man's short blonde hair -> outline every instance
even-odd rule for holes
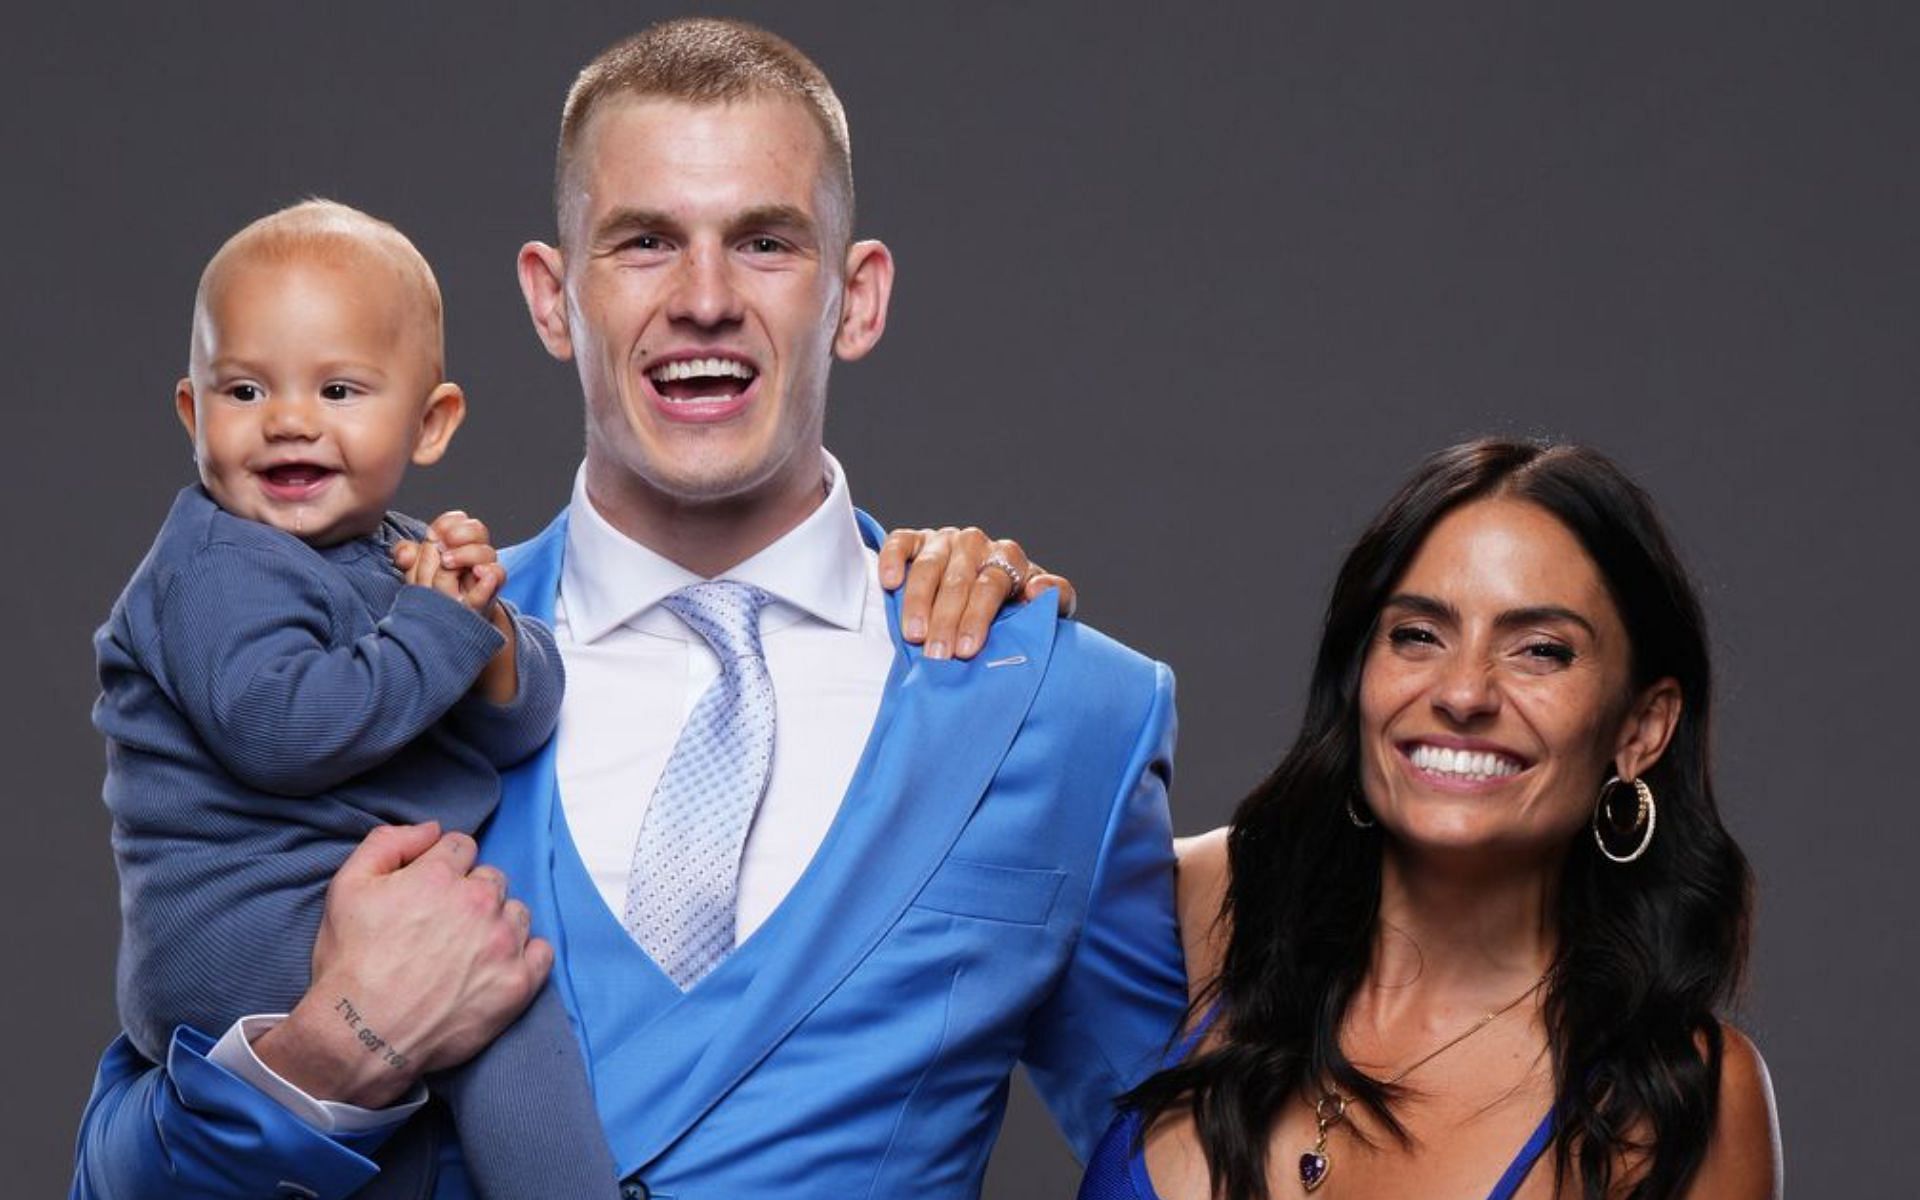
[[[773,96],[803,103],[826,139],[828,176],[844,202],[846,233],[850,236],[854,205],[850,142],[845,111],[823,71],[803,53],[780,36],[741,21],[691,17],[657,24],[606,49],[583,69],[569,91],[563,110],[555,172],[555,216],[564,229],[568,181],[579,142],[591,115],[604,100],[622,96],[659,98],[710,105]]]
[[[444,322],[441,292],[428,262],[409,239],[393,225],[353,207],[330,200],[313,197],[257,219],[229,238],[208,262],[201,275],[195,298],[195,327],[222,270],[237,262],[265,261],[271,263],[313,262],[328,266],[361,268],[371,263],[385,263],[411,293],[431,351],[436,378],[444,369]]]

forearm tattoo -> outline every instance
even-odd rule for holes
[[[363,1023],[360,1011],[344,996],[338,999],[333,1011],[340,1014],[348,1027],[354,1030],[358,1039],[369,1053],[377,1054],[386,1065],[397,1070],[404,1070],[408,1064],[407,1056],[394,1049],[391,1045]]]

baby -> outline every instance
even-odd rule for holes
[[[396,228],[343,205],[311,200],[257,220],[225,243],[205,268],[196,298],[188,376],[176,385],[177,414],[193,440],[201,483],[184,489],[95,641],[102,689],[93,719],[108,741],[107,798],[121,883],[123,928],[117,990],[123,1024],[145,1057],[164,1062],[176,1026],[218,1032],[246,1014],[289,1011],[309,984],[311,952],[329,879],[366,833],[379,824],[428,822],[472,833],[499,801],[499,771],[536,753],[554,730],[563,685],[551,632],[495,598],[505,576],[481,523],[453,511],[428,526],[386,511],[409,465],[437,462],[465,414],[462,390],[444,379],[440,294],[427,262]],[[566,1015],[550,986],[494,1046],[446,1080],[469,1164],[485,1196],[616,1196],[614,1173]],[[423,1166],[388,1169],[366,1194],[403,1194]]]

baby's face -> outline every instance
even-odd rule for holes
[[[258,258],[227,264],[207,293],[196,323],[191,375],[179,385],[176,405],[194,441],[201,480],[223,510],[284,530],[314,545],[329,545],[376,530],[411,462],[437,459],[446,439],[435,426],[443,406],[432,348],[411,292],[384,264]]]

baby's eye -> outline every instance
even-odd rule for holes
[[[260,399],[260,391],[257,386],[249,383],[241,383],[230,386],[227,390],[227,394],[237,401],[244,403],[250,403]]]
[[[351,398],[353,391],[348,385],[341,383],[330,383],[323,386],[320,390],[322,398],[331,401],[343,401]]]

